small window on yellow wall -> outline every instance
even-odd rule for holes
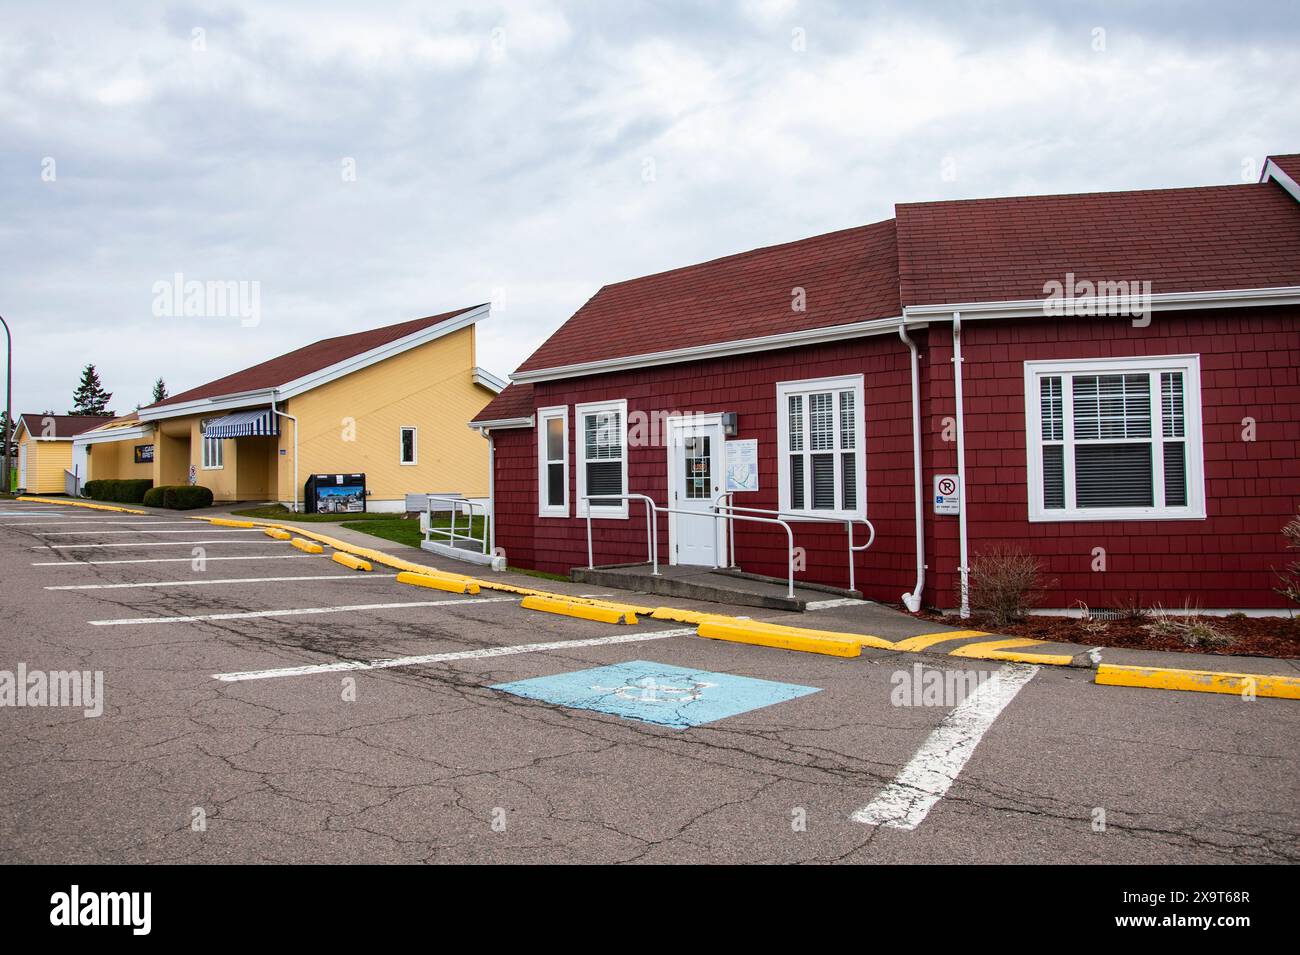
[[[401,427],[400,432],[400,464],[405,465],[417,465],[417,429],[413,427]]]
[[[223,440],[218,438],[202,438],[202,467],[209,470],[223,468]]]

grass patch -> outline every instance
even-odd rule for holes
[[[572,582],[570,575],[557,574],[530,569],[512,566],[507,566],[508,571],[536,578],[564,582]]]
[[[424,538],[418,518],[373,515],[367,519],[350,521],[344,519],[342,526],[397,543],[418,548]],[[483,518],[476,518],[473,523],[473,535],[481,537],[483,530]],[[464,518],[457,520],[457,534],[467,533]],[[445,519],[432,522],[434,527],[450,527],[450,521]],[[358,518],[362,515],[351,515]]]

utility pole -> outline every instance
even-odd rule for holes
[[[6,378],[5,428],[6,432],[3,436],[3,491],[7,494],[11,489],[10,480],[11,470],[10,466],[11,458],[11,438],[15,432],[12,415],[12,339],[9,327],[3,316],[0,316],[0,325],[3,325],[6,336],[7,349]]]

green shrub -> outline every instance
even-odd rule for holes
[[[163,501],[163,507],[171,509],[185,510],[212,506],[213,501],[213,494],[210,488],[196,485],[177,485],[164,488]]]
[[[149,507],[158,507],[160,508],[164,506],[164,494],[166,486],[152,487],[144,493],[141,503]]]
[[[142,502],[145,494],[152,486],[152,479],[101,479],[86,482],[82,488],[83,494],[94,500],[132,504]]]

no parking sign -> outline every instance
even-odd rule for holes
[[[940,515],[955,515],[960,513],[960,502],[958,476],[954,474],[942,474],[934,476],[934,486],[933,505],[934,513]]]

